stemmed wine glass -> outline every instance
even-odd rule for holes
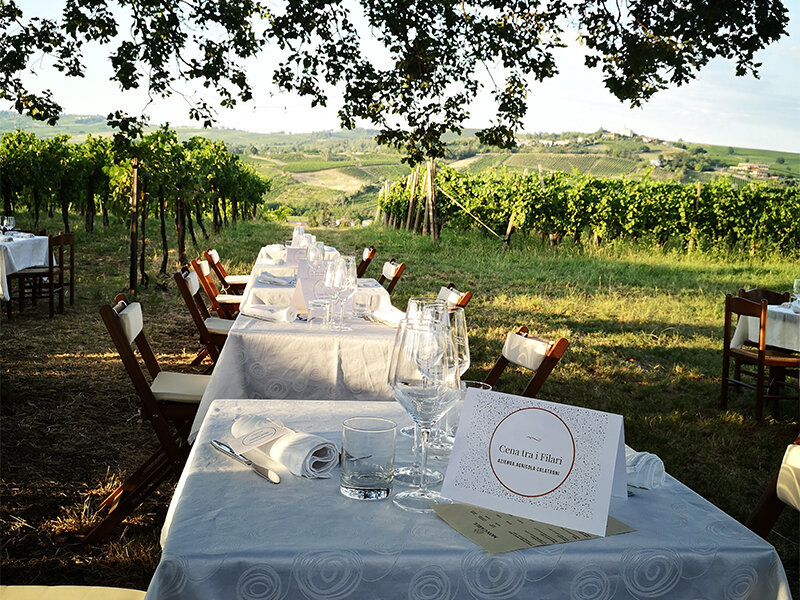
[[[312,275],[319,275],[323,273],[324,265],[324,244],[321,242],[316,242],[308,246],[306,259],[307,258],[309,266],[309,270]]]
[[[433,425],[460,397],[460,383],[455,345],[451,327],[441,322],[426,319],[417,323],[407,321],[398,332],[389,371],[389,384],[393,391],[395,399],[402,405],[420,428],[421,446],[419,488],[402,492],[395,496],[394,503],[405,510],[416,512],[429,512],[432,504],[447,502],[438,492],[428,489],[426,476],[427,460],[427,441]]]
[[[15,227],[15,217],[13,216],[7,216],[5,220],[6,220],[6,230],[9,231],[13,231]]]
[[[464,307],[447,307],[447,316],[449,323],[452,328],[458,363],[458,368],[459,374],[462,378],[470,366],[470,355],[468,335]],[[430,448],[437,453],[446,453],[452,450],[453,445],[448,436],[444,423],[447,418],[442,418],[432,434]]]
[[[341,256],[327,263],[325,274],[325,287],[329,290],[333,303],[331,319],[331,329],[339,331],[347,331],[351,329],[344,325],[344,306],[347,300],[357,292],[357,281],[355,259],[350,256]]]
[[[793,293],[796,301],[800,302],[800,278],[795,278],[793,282]]]

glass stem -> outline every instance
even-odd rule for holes
[[[420,460],[420,439],[421,441],[420,427],[418,423],[414,423],[413,442],[413,467],[419,470]]]
[[[420,429],[421,438],[420,451],[420,493],[424,494],[427,490],[426,467],[427,469],[427,445],[430,432],[430,428],[421,428]]]

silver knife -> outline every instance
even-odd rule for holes
[[[280,484],[280,476],[273,470],[255,463],[243,455],[237,452],[227,444],[218,440],[211,440],[210,443],[214,448],[226,455],[250,467],[259,475],[272,483],[276,484]]]

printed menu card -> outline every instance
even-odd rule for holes
[[[473,389],[468,389],[442,490],[442,495],[457,501],[520,517],[601,536],[605,536],[611,495],[627,498],[623,420],[620,415],[507,394]]]

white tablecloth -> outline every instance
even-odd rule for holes
[[[769,305],[767,313],[766,340],[767,345],[789,350],[800,351],[800,313],[795,313],[792,309],[779,305]],[[738,322],[731,341],[731,347],[741,347],[745,340],[758,344],[759,319],[755,317],[741,317]]]
[[[361,502],[342,497],[338,491],[338,471],[328,480],[299,479],[283,471],[281,485],[273,485],[211,448],[207,441],[229,434],[233,417],[243,414],[266,414],[297,430],[317,433],[339,443],[342,419],[359,414],[382,415],[404,423],[404,411],[397,403],[262,401],[219,401],[213,405],[194,446],[171,503],[162,539],[163,553],[147,593],[147,600],[303,600],[384,599],[501,600],[516,599],[623,600],[660,598],[673,600],[718,599],[776,600],[790,598],[784,569],[773,547],[669,475],[664,488],[634,491],[627,502],[612,503],[611,515],[638,530],[632,533],[490,556],[433,515],[405,513],[389,501]],[[398,462],[407,462],[410,454],[408,438],[398,437]]]
[[[26,239],[16,238],[10,242],[0,242],[0,300],[10,300],[10,295],[7,280],[7,276],[28,267],[47,264],[48,238],[44,235]]]
[[[381,324],[352,319],[347,322],[353,331],[341,332],[309,328],[305,322],[274,323],[239,315],[230,331],[200,404],[189,439],[195,435],[211,402],[221,398],[300,398],[318,400],[393,400],[393,395],[387,383],[390,355],[397,329]]]

